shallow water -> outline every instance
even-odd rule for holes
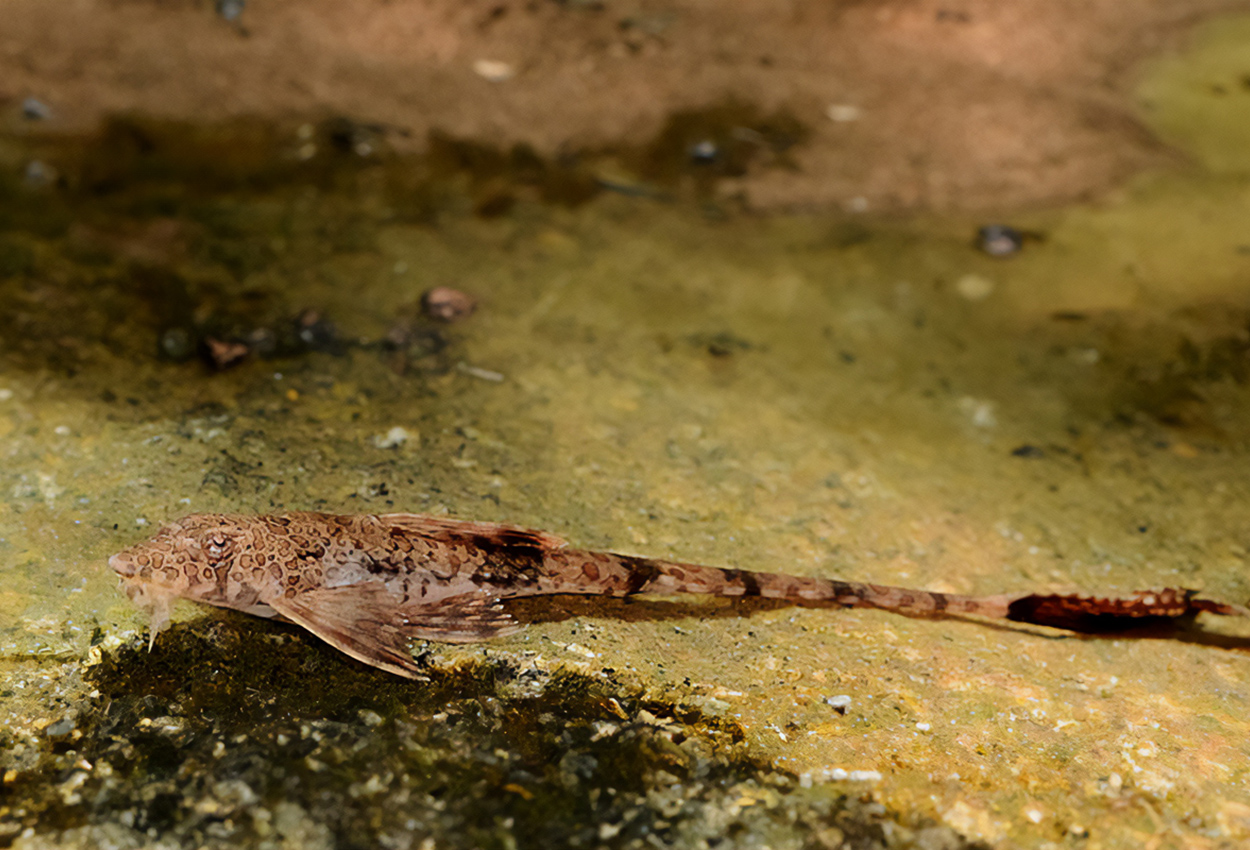
[[[976,251],[973,218],[886,220],[867,214],[752,218],[718,202],[607,194],[571,208],[541,203],[524,187],[504,214],[485,218],[470,174],[401,179],[433,165],[341,154],[304,173],[281,157],[308,142],[296,128],[266,130],[277,176],[247,160],[256,129],[225,128],[189,144],[178,128],[153,130],[157,153],[118,165],[117,130],[90,149],[10,137],[1,152],[16,174],[33,155],[57,164],[68,186],[6,186],[0,286],[6,303],[0,397],[0,637],[7,732],[1,819],[20,846],[99,841],[99,835],[57,829],[107,823],[134,839],[186,841],[185,818],[123,824],[121,806],[54,793],[110,715],[99,699],[129,698],[117,665],[179,667],[177,654],[132,652],[144,626],[103,564],[106,557],[182,513],[220,510],[418,511],[539,526],[584,546],[737,567],[913,585],[962,593],[1187,586],[1236,603],[1249,599],[1247,492],[1249,182],[1230,141],[1250,131],[1240,79],[1244,21],[1208,28],[1186,55],[1161,63],[1140,88],[1145,116],[1196,158],[1086,205],[1003,215],[1035,238],[1006,260]],[[423,647],[435,676],[486,661],[542,672],[565,669],[647,698],[732,723],[751,754],[734,783],[781,770],[787,807],[811,811],[804,785],[873,796],[902,827],[873,838],[890,847],[955,839],[916,831],[931,822],[994,846],[1138,847],[1152,833],[1161,847],[1232,846],[1249,835],[1246,625],[1202,623],[1228,640],[1092,639],[966,622],[909,620],[881,613],[689,602],[631,604],[559,600],[525,606],[534,622],[523,634],[476,648]],[[372,676],[282,628],[185,606],[174,648],[218,647],[221,670],[281,645],[314,676]],[[179,328],[190,337],[270,332],[280,352],[216,372],[168,343]],[[459,287],[480,299],[470,319],[442,327],[419,318],[419,294],[437,284]],[[303,719],[316,714],[244,664],[257,698]],[[373,711],[388,723],[431,723],[425,702],[400,695]],[[783,841],[757,824],[735,833],[739,845],[815,841],[811,817]],[[295,819],[327,841],[349,839],[313,810]],[[610,827],[592,840],[619,847],[646,836]],[[47,733],[66,717],[81,725],[86,742]],[[661,843],[698,847],[698,834],[658,830]],[[179,812],[223,795],[200,787]],[[228,832],[194,834],[196,841],[236,841]],[[279,758],[268,738],[249,757]],[[178,712],[209,710],[182,694]],[[247,840],[296,840],[260,829]],[[105,788],[91,766],[80,786]],[[542,696],[515,711],[542,713]],[[843,714],[825,699],[850,696]]]

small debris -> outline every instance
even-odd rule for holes
[[[881,772],[874,770],[853,770],[848,773],[846,778],[850,781],[855,782],[872,782],[879,781],[883,778]]]
[[[995,224],[982,227],[978,230],[976,244],[979,249],[990,256],[1001,257],[1006,257],[1016,254],[1022,249],[1025,239],[1025,233],[1008,226]]]
[[[268,358],[276,355],[279,347],[277,336],[273,331],[267,328],[257,328],[248,333],[246,342],[250,348],[263,358]]]
[[[456,365],[458,370],[468,375],[492,382],[502,382],[506,377],[501,373],[485,369],[461,362]]]
[[[713,140],[705,139],[697,142],[690,146],[688,150],[688,156],[693,162],[703,164],[708,164],[716,162],[720,157],[720,149]]]
[[[429,318],[448,323],[464,319],[471,315],[476,308],[476,301],[472,296],[450,287],[436,287],[424,293],[421,300],[422,310]]]
[[[845,714],[847,709],[851,704],[852,700],[849,695],[835,695],[837,696],[826,697],[825,702],[840,714]]]
[[[215,7],[216,12],[223,20],[233,23],[239,20],[245,6],[245,0],[216,0]]]
[[[297,318],[298,335],[301,342],[313,350],[320,351],[334,351],[338,349],[337,328],[333,323],[326,319],[316,310],[309,309],[303,311]]]
[[[1011,451],[1012,456],[1023,458],[1028,458],[1033,459],[1045,457],[1045,451],[1039,447],[1029,444],[1024,444],[1017,447]]]
[[[827,117],[832,121],[838,123],[847,123],[856,121],[860,119],[862,115],[862,111],[859,107],[848,104],[832,104],[827,107],[826,112]]]
[[[396,426],[389,429],[385,435],[375,436],[373,440],[375,446],[381,449],[385,449],[398,448],[414,437],[406,428]]]
[[[998,424],[994,408],[995,404],[991,401],[966,396],[959,399],[958,404],[959,409],[970,421],[975,427],[984,428],[994,428]]]
[[[177,362],[186,361],[194,355],[196,346],[192,335],[187,329],[180,327],[168,328],[161,336],[159,344],[161,354],[170,360]]]
[[[56,169],[41,160],[36,159],[29,162],[25,168],[23,178],[26,185],[32,188],[42,188],[54,184],[60,175]]]
[[[225,370],[242,362],[251,351],[245,343],[234,341],[225,341],[212,337],[206,337],[204,341],[205,351],[210,365],[217,370]]]
[[[598,654],[578,643],[569,643],[563,648],[568,652],[590,659],[598,657]]]
[[[22,105],[22,111],[23,117],[29,120],[46,120],[52,117],[52,111],[49,106],[36,98],[32,96],[24,99]]]
[[[67,717],[59,720],[51,724],[45,728],[44,732],[47,737],[62,737],[67,735],[76,727],[73,718]]]
[[[957,280],[955,286],[957,292],[964,298],[970,301],[981,301],[988,297],[995,290],[995,282],[981,275],[967,274]]]
[[[477,75],[490,82],[497,83],[504,82],[514,77],[516,72],[512,65],[503,61],[484,59],[474,61],[472,68]]]

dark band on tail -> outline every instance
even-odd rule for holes
[[[755,573],[750,571],[735,569],[726,569],[724,572],[727,579],[731,582],[735,582],[740,583],[743,589],[742,596],[761,596],[761,590],[760,583]]]
[[[628,582],[622,594],[627,595],[635,594],[646,591],[647,586],[663,575],[662,567],[656,562],[650,559],[616,555],[629,569]]]

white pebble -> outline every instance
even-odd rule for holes
[[[998,425],[993,402],[986,400],[978,399],[968,396],[959,399],[958,404],[959,410],[970,419],[972,425],[981,428],[994,428]]]
[[[13,396],[13,390],[6,388],[0,388],[0,402],[11,400]]]
[[[508,63],[501,61],[485,59],[479,59],[473,63],[473,70],[476,74],[490,82],[498,83],[506,81],[515,76],[515,69]]]
[[[865,782],[880,781],[882,778],[882,774],[875,770],[854,770],[850,771],[847,778],[851,781],[860,781]]]
[[[414,436],[404,428],[399,426],[395,426],[388,430],[385,435],[380,435],[373,438],[374,445],[379,448],[384,449],[396,448],[401,446]]]
[[[502,382],[506,376],[501,373],[474,366],[462,362],[457,364],[458,371],[471,376],[484,380],[495,382]]]
[[[995,282],[986,277],[974,274],[966,274],[959,278],[955,283],[956,290],[962,297],[970,301],[980,301],[988,297],[995,290]]]
[[[852,700],[849,695],[837,695],[835,696],[827,697],[825,700],[827,704],[836,709],[845,709],[850,706]]]
[[[859,107],[848,104],[832,104],[827,107],[826,112],[827,117],[831,120],[838,123],[845,123],[857,121],[862,116],[862,111]]]
[[[918,722],[914,725],[916,729],[922,732],[926,732],[930,731],[931,727],[930,723],[924,722]]]
[[[138,517],[134,520],[136,527],[142,527],[148,525],[148,520],[143,517]]]
[[[54,429],[54,433],[59,436],[68,436],[71,434],[71,430],[68,426],[62,425],[58,426]]]

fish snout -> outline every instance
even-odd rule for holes
[[[108,561],[109,566],[117,573],[124,577],[129,577],[134,575],[137,571],[136,565],[126,552],[121,552],[110,557]]]

